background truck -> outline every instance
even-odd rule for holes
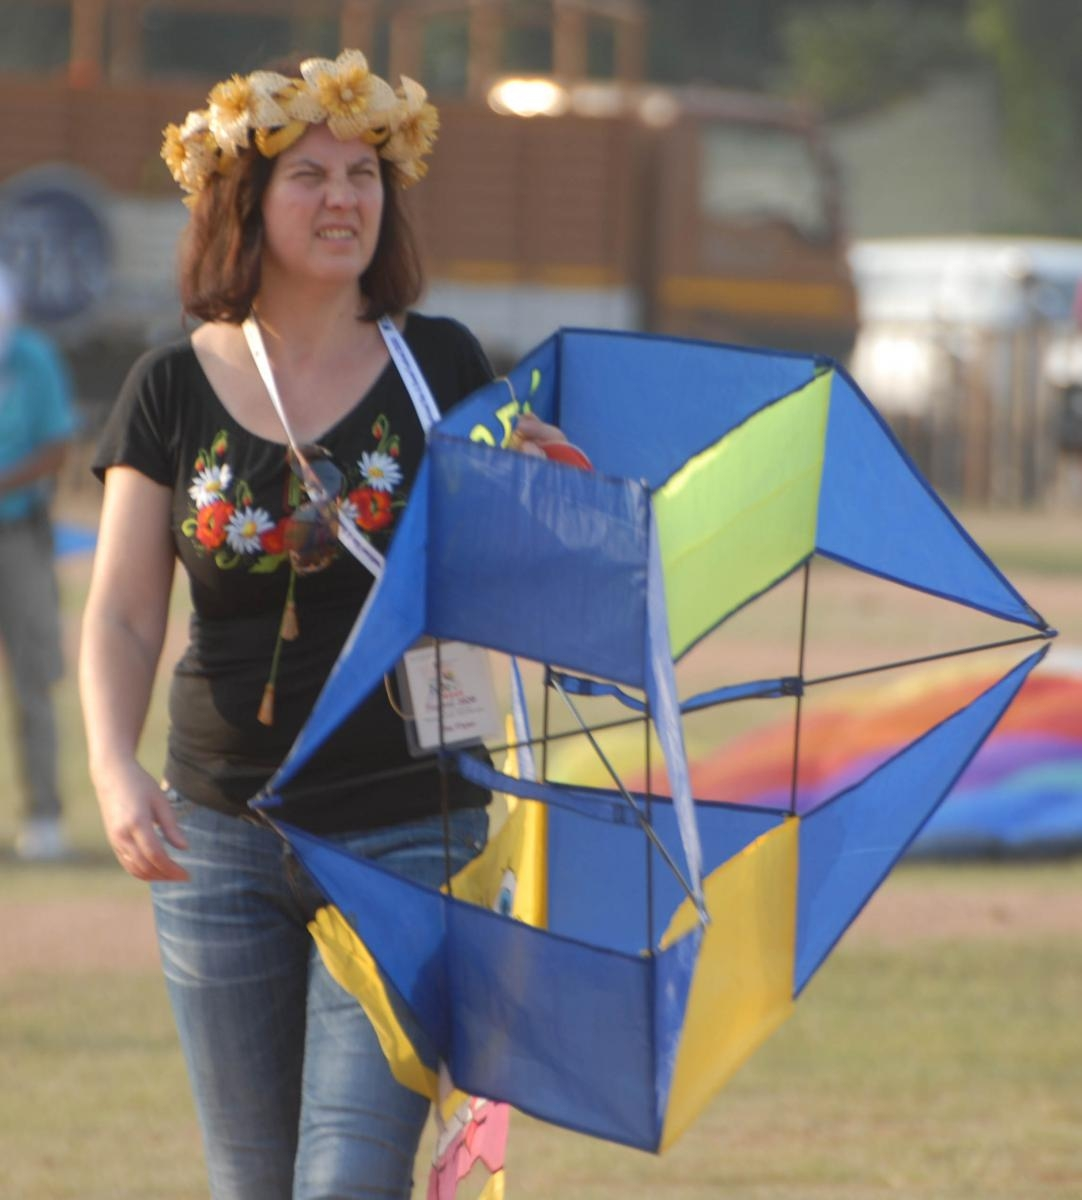
[[[664,89],[623,78],[591,83],[576,75],[567,21],[577,10],[568,3],[556,6],[557,70],[544,79],[498,77],[474,56],[463,95],[432,93],[440,111],[440,135],[427,180],[410,192],[431,284],[423,308],[455,315],[475,329],[497,365],[506,366],[560,325],[607,326],[847,356],[857,328],[856,300],[847,261],[837,174],[811,113],[773,98],[704,88]],[[184,331],[174,285],[175,245],[187,213],[159,156],[162,128],[203,103],[217,77],[175,79],[139,60],[132,2],[70,0],[73,22],[69,68],[44,75],[25,69],[0,71],[0,106],[10,117],[0,138],[0,258],[16,268],[36,319],[50,326],[70,356],[84,405],[93,410],[110,404],[128,365],[141,349]],[[394,5],[388,63],[374,61],[379,71],[426,74],[407,52],[428,4]],[[471,8],[485,18],[470,46],[495,54],[494,3]],[[196,21],[205,4],[169,0]],[[342,23],[375,7],[341,4]],[[294,0],[265,0],[270,6],[292,11]],[[367,39],[367,32],[342,28],[341,37]]]
[[[845,254],[838,180],[812,118],[799,108],[759,96],[718,91],[594,86],[568,90],[566,110],[554,116],[507,116],[468,101],[443,104],[439,147],[427,179],[413,194],[429,267],[432,305],[460,314],[497,356],[515,358],[559,325],[602,325],[825,353],[845,358],[853,344],[857,321],[854,289]]]

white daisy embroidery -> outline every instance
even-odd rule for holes
[[[230,547],[237,553],[249,553],[261,551],[261,535],[273,528],[275,523],[264,509],[250,506],[234,510],[226,527],[226,539]]]
[[[189,494],[199,509],[222,499],[232,480],[232,473],[228,464],[224,463],[220,465],[210,465],[198,471],[189,490]]]
[[[376,491],[391,492],[403,481],[402,469],[393,457],[380,451],[363,453],[358,465],[366,485]]]

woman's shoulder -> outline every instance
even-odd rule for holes
[[[478,344],[476,337],[463,323],[449,316],[427,314],[411,309],[405,316],[405,335],[411,345],[441,348]]]
[[[429,315],[411,311],[407,317],[405,332],[406,340],[417,357],[443,408],[491,380],[494,374],[484,350],[477,338],[464,324],[450,317]]]
[[[179,378],[187,379],[198,373],[198,363],[192,345],[191,336],[185,337],[146,349],[134,362],[128,373],[128,387],[139,386],[147,383],[160,384]]]
[[[213,396],[192,346],[191,337],[185,337],[147,349],[133,363],[123,383],[113,410],[118,421],[131,421],[139,414],[161,431],[175,430],[196,411],[202,411],[213,402]]]
[[[92,470],[101,480],[109,466],[132,465],[157,483],[170,487],[175,474],[175,451],[179,441],[183,409],[198,368],[189,337],[148,348],[133,364],[103,429],[92,464]]]

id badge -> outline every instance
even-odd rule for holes
[[[442,747],[458,747],[480,744],[484,738],[497,735],[502,727],[487,653],[480,647],[456,641],[440,642],[439,652],[441,686],[437,686],[436,671],[437,656],[435,643],[427,640],[406,651],[396,670],[398,688],[404,710],[407,741],[414,757],[429,754]]]

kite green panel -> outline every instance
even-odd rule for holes
[[[795,392],[759,412],[690,461],[655,494],[654,503],[662,554],[672,654],[677,657],[729,614],[781,578],[814,551],[827,416],[833,372],[826,372]]]

